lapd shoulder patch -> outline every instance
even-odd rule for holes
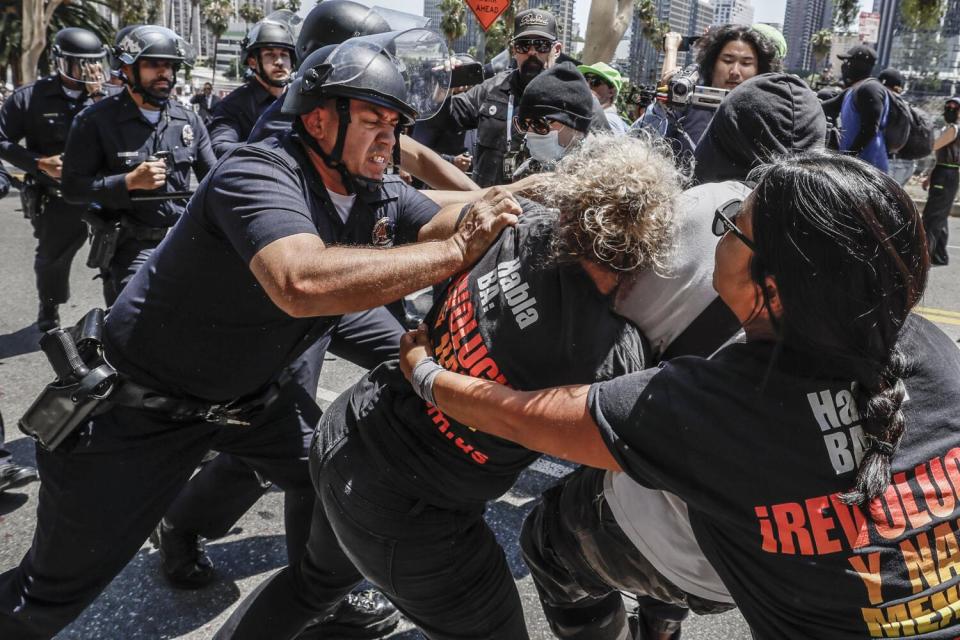
[[[183,127],[181,135],[182,139],[182,143],[186,146],[191,145],[194,139],[194,132],[191,125],[188,124]]]
[[[380,217],[373,227],[371,238],[371,242],[374,246],[383,247],[392,246],[394,238],[394,225],[388,217]]]

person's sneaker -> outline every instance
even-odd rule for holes
[[[647,618],[639,607],[635,607],[628,617],[628,624],[630,636],[633,640],[658,640],[663,636],[669,633],[670,640],[680,640],[682,630],[680,621],[652,619]]]
[[[400,613],[392,603],[377,590],[369,589],[347,595],[332,613],[310,626],[299,634],[296,640],[318,639],[323,638],[374,640],[390,633],[399,625]]]
[[[160,551],[161,570],[164,576],[171,585],[180,589],[198,589],[210,583],[214,577],[214,567],[205,550],[202,538],[197,534],[179,531],[161,522],[150,536],[150,542]]]
[[[58,306],[55,304],[48,304],[40,303],[37,321],[37,326],[40,331],[48,331],[60,326],[60,320],[58,312]]]
[[[29,466],[19,465],[12,463],[0,464],[0,493],[6,490],[21,487],[40,478],[36,469]]]

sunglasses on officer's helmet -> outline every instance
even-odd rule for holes
[[[534,39],[528,40],[517,40],[513,42],[513,46],[516,52],[523,54],[527,54],[532,47],[538,53],[544,54],[549,52],[553,46],[555,42],[544,39]]]

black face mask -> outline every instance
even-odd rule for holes
[[[954,109],[946,108],[943,112],[943,118],[948,124],[952,124],[957,122],[958,118],[958,110]]]

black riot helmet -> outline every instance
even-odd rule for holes
[[[326,0],[315,5],[304,20],[296,44],[297,60],[303,61],[310,53],[323,46],[330,44],[339,44],[351,38],[389,32],[391,28],[387,21],[374,10],[351,0]]]
[[[57,70],[60,75],[68,80],[86,85],[101,85],[106,79],[106,58],[107,50],[96,34],[86,29],[73,27],[60,30],[55,37],[51,52]]]
[[[192,66],[194,57],[188,44],[175,32],[167,28],[154,25],[142,25],[131,30],[120,39],[116,46],[119,62],[123,65],[131,65],[133,78],[124,77],[124,82],[128,84],[133,91],[141,95],[145,102],[161,108],[165,106],[176,82],[176,74],[182,64]],[[162,95],[153,92],[144,87],[141,82],[139,64],[141,60],[168,60],[172,62],[174,73],[169,91]]]
[[[110,49],[111,59],[111,68],[115,71],[119,71],[123,63],[120,60],[120,56],[122,52],[119,47],[124,38],[128,34],[135,29],[145,25],[137,24],[132,24],[123,27],[117,31],[115,37],[113,45]]]
[[[282,113],[298,115],[309,113],[329,99],[335,99],[339,119],[337,137],[332,152],[326,153],[306,131],[298,117],[293,124],[304,142],[320,156],[329,167],[339,170],[347,188],[353,191],[355,182],[363,179],[349,175],[341,160],[350,118],[350,100],[355,99],[385,107],[398,112],[400,116],[397,133],[402,126],[409,126],[419,119],[427,119],[436,114],[449,92],[450,68],[446,44],[437,33],[424,29],[412,29],[349,39],[331,50],[325,47],[308,56],[302,63],[297,77],[285,93]],[[399,152],[399,147],[395,146],[395,157]]]
[[[287,80],[277,81],[272,79],[265,73],[260,55],[260,50],[266,48],[281,48],[290,51],[291,61],[295,66],[296,58],[296,51],[295,46],[301,18],[289,10],[280,10],[272,13],[252,27],[241,43],[242,53],[242,58],[247,59],[250,55],[255,56],[256,62],[256,73],[264,82],[276,87],[281,87],[287,85]]]

